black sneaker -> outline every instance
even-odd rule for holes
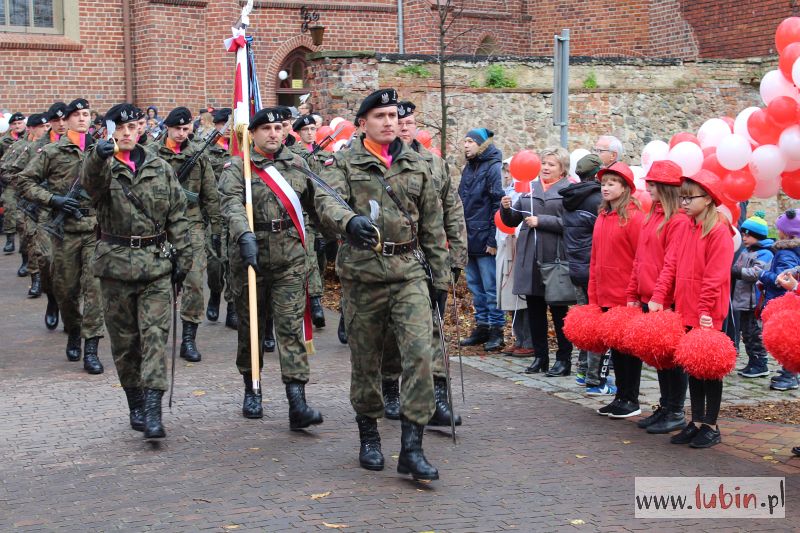
[[[674,435],[670,438],[670,442],[674,444],[688,444],[692,441],[699,431],[699,428],[693,423],[695,422],[690,422],[680,433]]]
[[[768,376],[770,372],[766,364],[762,365],[750,365],[739,373],[742,377],[747,378],[753,378],[764,377]]]
[[[652,414],[649,416],[637,422],[637,428],[644,429],[657,422],[663,418],[666,413],[665,409],[660,406],[656,406]]]
[[[792,451],[793,455],[798,456],[800,456],[800,446],[797,446],[793,447],[791,451]]]
[[[611,403],[607,405],[596,410],[597,414],[604,416],[608,416],[611,411],[619,404],[620,400],[616,397]]]
[[[620,401],[616,407],[612,408],[608,415],[609,418],[614,419],[623,419],[641,414],[641,410],[639,404],[628,401]]]
[[[651,434],[663,434],[670,433],[677,430],[683,429],[686,425],[685,415],[683,411],[678,411],[676,412],[667,412],[660,420],[646,428],[646,431]]]
[[[708,448],[720,443],[721,441],[721,435],[718,426],[714,430],[708,424],[702,424],[702,426],[689,444],[690,447],[695,448]]]

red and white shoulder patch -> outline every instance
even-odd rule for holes
[[[230,161],[226,162],[223,166],[223,169],[225,169],[230,167],[232,163]]]
[[[334,163],[334,159],[332,158],[328,158],[328,159],[324,161],[323,165],[326,166],[330,166]]]

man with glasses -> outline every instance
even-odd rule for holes
[[[621,159],[624,154],[624,149],[621,141],[616,137],[608,135],[604,135],[599,137],[591,151],[595,154],[599,156],[602,162],[602,165],[605,169]]]

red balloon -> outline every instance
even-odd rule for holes
[[[335,136],[335,140],[349,139],[355,131],[356,127],[351,121],[343,120],[337,125],[337,129],[342,128],[340,132]]]
[[[786,195],[794,199],[800,199],[800,170],[781,173],[781,187]]]
[[[430,152],[440,157],[441,157],[441,151],[438,147],[434,146],[431,146],[429,149]]]
[[[672,136],[669,143],[670,148],[681,142],[691,142],[700,146],[700,143],[698,139],[694,134],[686,132],[679,132]]]
[[[500,214],[499,209],[495,214],[494,218],[495,226],[502,232],[510,235],[515,233],[515,228],[505,225],[502,220]]]
[[[716,153],[712,153],[712,154],[705,157],[702,164],[702,168],[710,171],[716,175],[721,178],[726,175],[729,171],[720,165],[717,158]]]
[[[726,201],[722,203],[731,212],[732,220],[732,224],[736,225],[741,215],[741,209],[738,202],[733,201],[729,202]]]
[[[516,180],[514,180],[514,190],[519,193],[527,193],[531,192],[530,182],[523,182]]]
[[[791,82],[793,81],[792,74],[792,69],[795,62],[800,56],[800,42],[795,42],[788,45],[780,52],[779,59],[779,69],[786,79]]]
[[[789,17],[780,23],[776,31],[775,39],[776,49],[779,54],[790,44],[796,42],[800,42],[800,17]]]
[[[726,116],[722,116],[724,117],[718,117],[722,120],[727,123],[731,130],[732,133],[733,131],[735,121],[733,118]]]
[[[764,109],[761,109],[751,114],[747,121],[747,128],[750,135],[753,139],[760,144],[777,144],[782,130],[774,126],[769,120],[767,114]]]
[[[432,141],[432,137],[430,133],[426,130],[417,130],[416,139],[426,148],[430,148]]]
[[[732,200],[731,204],[738,206],[735,202],[742,202],[750,199],[756,186],[756,181],[753,175],[747,170],[740,170],[727,173],[722,179],[722,187],[726,197]],[[734,220],[738,220],[737,216]]]
[[[633,194],[634,198],[638,200],[641,206],[642,211],[646,213],[649,212],[653,202],[650,194],[645,190],[636,190]]]
[[[798,112],[798,106],[796,100],[787,96],[781,96],[772,100],[767,106],[766,111],[769,120],[777,127],[782,130],[797,122]]]
[[[716,147],[710,146],[702,149],[703,153],[703,157],[705,158],[716,153]]]
[[[541,162],[539,156],[534,152],[530,150],[522,150],[513,156],[509,166],[509,170],[511,174],[516,180],[524,182],[529,182],[535,179],[538,175],[541,168]]]
[[[332,134],[333,130],[329,126],[325,125],[317,129],[316,134],[316,141],[319,145],[327,136]]]

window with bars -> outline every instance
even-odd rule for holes
[[[0,32],[59,34],[63,33],[63,0],[0,0]]]

